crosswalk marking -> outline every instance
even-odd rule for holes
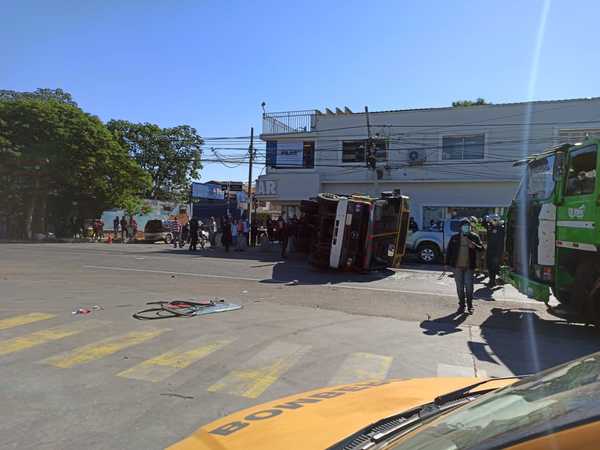
[[[55,314],[39,313],[36,312],[13,317],[0,320],[0,330],[3,330],[15,327],[53,318]]]
[[[279,342],[274,342],[251,358],[239,369],[233,370],[220,381],[215,383],[208,388],[208,392],[222,392],[254,399],[258,397],[282,375],[288,370],[309,350],[310,346]]]
[[[186,368],[192,364],[231,343],[234,340],[220,340],[207,343],[204,338],[203,346],[201,341],[197,340],[184,344],[173,350],[150,359],[117,374],[117,376],[132,379],[154,382],[159,382],[171,376],[181,369]]]
[[[381,380],[385,379],[391,365],[393,357],[363,352],[357,352],[349,355],[341,365],[336,373],[330,381],[330,385],[349,384],[367,380]]]
[[[0,356],[16,352],[27,349],[49,342],[59,340],[63,338],[78,334],[85,330],[97,327],[105,323],[105,322],[93,320],[79,321],[68,325],[64,325],[38,331],[22,336],[6,340],[0,341]]]
[[[169,330],[167,329],[150,329],[148,330],[136,331],[120,336],[111,337],[100,341],[77,348],[71,351],[48,358],[41,362],[47,364],[60,368],[68,368],[100,359],[132,346],[139,344],[154,338]]]

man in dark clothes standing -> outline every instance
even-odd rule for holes
[[[280,216],[277,222],[278,226],[278,239],[280,243],[281,247],[281,257],[286,259],[286,252],[288,244],[289,234],[289,225],[284,218]]]
[[[473,279],[477,256],[477,251],[483,250],[483,246],[478,235],[471,231],[471,223],[464,218],[461,222],[461,230],[459,234],[453,235],[449,242],[446,262],[449,266],[453,267],[456,286],[459,299],[459,312],[465,312],[465,300],[469,314],[473,314]]]
[[[197,217],[193,217],[189,222],[189,251],[197,251],[198,238],[199,224]]]
[[[113,221],[113,237],[116,241],[119,232],[120,220],[118,216],[117,215]]]
[[[121,224],[121,240],[124,244],[125,242],[125,238],[128,237],[127,229],[128,225],[126,217],[123,215],[121,219],[120,226]]]
[[[487,244],[486,261],[489,277],[489,281],[488,285],[490,288],[496,286],[496,278],[498,274],[504,250],[505,238],[505,232],[504,225],[499,220],[495,219],[488,224],[487,239]]]
[[[225,248],[226,252],[229,252],[229,249],[232,243],[232,236],[231,225],[228,218],[225,218],[222,222],[222,233],[221,242],[222,244]]]

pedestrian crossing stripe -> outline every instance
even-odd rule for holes
[[[97,327],[107,323],[102,321],[90,320],[80,321],[67,325],[63,325],[38,331],[22,336],[6,340],[0,341],[0,356],[20,351],[44,344],[48,342],[59,340],[67,337],[81,333],[85,330]]]
[[[33,313],[26,314],[0,320],[0,330],[10,329],[11,328],[36,322],[53,318],[56,316],[53,314],[35,312]]]
[[[377,354],[361,352],[357,352],[349,355],[343,362],[328,384],[333,385],[350,384],[362,381],[373,380],[385,380],[393,359],[392,357]]]
[[[59,368],[67,368],[88,363],[100,359],[118,352],[125,349],[143,343],[171,330],[167,329],[148,329],[144,330],[131,332],[121,336],[112,337],[74,349],[74,350],[57,355],[46,359],[40,362]]]
[[[187,368],[194,363],[233,342],[233,339],[225,339],[206,343],[205,339],[188,342],[179,346],[175,349],[150,359],[146,360],[135,366],[121,372],[116,375],[125,378],[153,382],[159,382],[173,375],[181,369]]]
[[[233,370],[222,379],[209,387],[208,392],[221,392],[253,399],[257,398],[295,364],[309,350],[310,346],[279,342],[274,342],[243,364],[242,368]]]

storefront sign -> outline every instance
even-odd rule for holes
[[[211,183],[192,183],[192,198],[200,198],[221,200],[224,198],[224,194],[219,184]]]
[[[262,196],[278,196],[278,185],[276,180],[265,180],[259,179],[257,182],[257,195]]]
[[[277,141],[276,165],[279,167],[303,167],[303,141]]]

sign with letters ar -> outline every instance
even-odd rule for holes
[[[278,196],[278,184],[276,180],[270,180],[258,180],[257,193],[258,196]]]

